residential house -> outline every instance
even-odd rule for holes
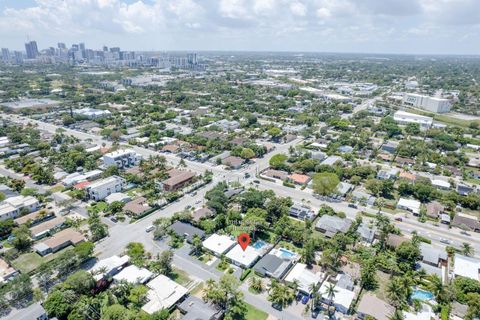
[[[30,229],[32,239],[37,240],[46,236],[49,234],[55,233],[55,231],[59,229],[63,226],[65,222],[65,218],[59,216],[32,227]]]
[[[172,169],[167,172],[169,176],[169,178],[161,182],[161,188],[165,191],[175,191],[180,189],[192,182],[195,177],[195,173],[188,171],[182,170]]]
[[[271,169],[267,169],[261,174],[264,176],[271,178],[278,179],[284,181],[288,179],[288,175],[289,175],[287,172],[278,170]]]
[[[40,303],[34,303],[24,308],[20,309],[22,310],[17,310],[17,312],[10,312],[12,313],[1,318],[4,320],[48,320],[49,318],[46,311],[42,306]],[[57,319],[55,318],[51,318],[51,320]]]
[[[321,298],[322,302],[333,305],[337,311],[342,313],[347,314],[350,307],[355,297],[355,292],[341,287],[332,283],[328,281],[322,283],[319,291]],[[330,285],[334,285],[335,290],[335,294],[333,297],[329,297],[327,292]]]
[[[233,156],[228,156],[222,160],[222,164],[227,166],[231,168],[232,169],[239,169],[244,164],[245,160],[239,157]]]
[[[152,208],[148,203],[147,199],[144,197],[137,197],[123,206],[123,212],[128,215],[136,216],[140,216],[146,212],[152,209]]]
[[[291,267],[293,263],[293,261],[289,259],[283,259],[275,255],[270,254],[266,254],[265,256],[260,259],[258,263],[254,266],[253,270],[258,274],[264,277],[270,277],[279,280],[283,278]]]
[[[185,238],[188,243],[192,243],[194,237],[196,236],[203,240],[205,236],[205,232],[202,230],[191,225],[192,224],[182,222],[180,221],[175,221],[169,228],[169,230],[173,231],[178,237]]]
[[[454,257],[454,268],[453,272],[455,277],[463,277],[472,279],[478,281],[480,281],[479,273],[480,269],[480,260],[476,258],[464,256],[456,253]]]
[[[196,210],[192,213],[192,215],[193,221],[198,222],[203,218],[207,218],[213,216],[214,214],[214,212],[209,208],[201,208]]]
[[[343,233],[347,232],[352,224],[351,220],[345,218],[341,218],[337,216],[323,215],[318,220],[316,224],[315,229],[320,232],[325,234],[325,236],[329,238],[333,237],[336,233]]]
[[[293,173],[288,176],[288,180],[289,180],[295,184],[298,185],[304,186],[308,184],[308,182],[312,179],[308,176],[303,174]]]
[[[120,272],[113,276],[113,280],[117,283],[124,281],[135,285],[140,284],[144,284],[152,278],[153,273],[148,270],[144,268],[140,268],[134,265],[129,265],[121,270]]]
[[[336,156],[329,156],[320,163],[322,165],[328,165],[332,166],[338,163],[344,162],[343,161],[342,157]]]
[[[39,201],[35,198],[31,196],[24,196],[20,195],[20,196],[11,197],[4,200],[0,205],[0,220],[4,221],[10,218],[14,219],[14,218],[18,217],[21,213],[29,213],[37,210],[39,205]]]
[[[218,257],[223,255],[235,246],[237,243],[236,241],[231,239],[229,236],[223,235],[219,235],[214,233],[209,237],[202,242],[203,246],[208,250]]]
[[[372,244],[373,241],[375,237],[377,229],[375,226],[371,226],[364,222],[358,227],[357,232],[360,235],[361,241],[367,244]]]
[[[290,271],[287,275],[284,280],[287,284],[291,285],[295,283],[298,285],[298,290],[303,293],[308,295],[312,293],[311,291],[311,287],[319,283],[323,280],[324,276],[321,272],[313,272],[307,268],[306,264],[301,263],[297,263]]]
[[[90,272],[94,277],[98,281],[105,278],[110,278],[118,274],[123,268],[127,266],[130,258],[126,255],[122,256],[113,255],[113,256],[97,261],[94,266],[90,268]]]
[[[428,217],[436,219],[440,217],[440,215],[444,212],[445,208],[442,204],[436,201],[434,201],[426,204],[426,213]]]
[[[11,266],[10,266],[8,262],[7,262],[2,258],[0,258],[0,284],[4,283],[14,278],[18,273],[18,271]]]
[[[223,319],[224,311],[220,308],[213,304],[205,301],[204,300],[194,296],[189,296],[180,303],[177,307],[182,315],[181,320],[219,320]]]
[[[152,314],[163,309],[169,310],[179,302],[187,293],[188,289],[182,286],[174,281],[163,275],[160,275],[146,284],[149,289],[147,293],[147,298],[148,302],[142,307],[142,310],[151,315]]]
[[[109,195],[105,198],[105,202],[109,204],[111,204],[114,202],[119,202],[126,203],[132,200],[131,199],[127,194],[121,192],[117,192]]]
[[[290,209],[288,214],[292,217],[302,220],[313,220],[315,217],[315,212],[308,206],[296,203],[294,203]]]
[[[451,223],[452,226],[457,227],[461,229],[466,230],[477,232],[480,232],[480,224],[478,220],[478,218],[468,215],[460,213],[456,213]]]
[[[260,257],[259,251],[251,246],[247,246],[245,250],[238,244],[232,248],[226,255],[226,256],[233,264],[243,268],[251,268]]]
[[[370,293],[367,292],[362,295],[362,297],[357,307],[357,315],[359,319],[364,320],[368,317],[378,320],[389,320],[394,312],[394,307]]]
[[[75,246],[79,243],[85,241],[85,237],[80,233],[70,228],[58,232],[56,234],[40,243],[37,243],[34,247],[35,251],[42,256],[50,253],[54,253],[62,249],[71,245]]]

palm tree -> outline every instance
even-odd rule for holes
[[[254,276],[250,278],[249,283],[251,290],[252,290],[257,293],[261,293],[264,289],[263,281],[259,278]]]
[[[390,320],[404,320],[404,316],[401,310],[397,309],[396,309],[394,313],[389,319]]]
[[[311,311],[313,312],[317,307],[319,303],[320,297],[319,291],[320,287],[320,284],[318,283],[312,283],[309,288],[309,290],[311,293],[311,301],[310,299],[311,305]]]
[[[465,256],[469,256],[473,255],[474,251],[474,250],[470,244],[468,243],[463,243],[462,246],[462,252]]]
[[[387,297],[390,303],[397,309],[401,307],[401,306],[404,302],[404,295],[403,290],[400,284],[399,283],[398,278],[393,278],[388,284],[386,289]]]
[[[282,284],[281,284],[277,281],[272,281],[272,284],[268,298],[272,303],[277,304],[283,308],[287,306],[294,298],[294,294],[292,290],[286,286]]]
[[[434,295],[437,302],[441,304],[441,303],[445,297],[445,290],[441,279],[438,275],[434,274],[427,279],[429,280],[428,284],[428,288]]]
[[[338,291],[336,290],[334,285],[331,283],[330,282],[326,288],[326,294],[329,301],[328,316],[331,318],[333,315],[335,311],[335,308],[333,307],[335,295]]]

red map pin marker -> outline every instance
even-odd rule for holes
[[[245,251],[251,240],[249,235],[245,233],[241,233],[237,238],[237,240],[239,244],[243,250],[244,251]]]

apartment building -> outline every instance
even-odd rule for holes
[[[103,161],[106,167],[112,166],[116,166],[120,169],[132,167],[138,165],[142,159],[142,156],[131,149],[123,149],[117,150],[103,155]]]
[[[95,181],[87,186],[86,190],[90,199],[97,201],[103,200],[109,195],[113,193],[120,192],[126,187],[126,180],[118,176],[112,176],[107,178]]]

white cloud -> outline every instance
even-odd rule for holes
[[[306,15],[307,11],[307,9],[305,5],[299,2],[294,2],[290,4],[290,9],[292,13],[296,16],[300,16],[302,17]]]
[[[22,43],[26,34],[33,38],[44,39],[51,44],[61,40],[82,38],[97,42],[114,39],[135,49],[140,43],[155,44],[160,50],[165,43],[187,47],[230,48],[259,49],[282,48],[286,50],[335,50],[353,42],[370,43],[373,48],[382,48],[386,51],[400,39],[409,44],[407,49],[418,48],[429,51],[428,44],[437,39],[449,51],[461,37],[470,41],[470,51],[480,50],[480,0],[133,0],[36,0],[34,5],[21,9],[7,8],[0,0],[0,44]],[[360,50],[352,44],[351,51]],[[323,41],[313,41],[321,37]],[[466,48],[467,41],[461,44]],[[106,40],[96,40],[101,37]]]

